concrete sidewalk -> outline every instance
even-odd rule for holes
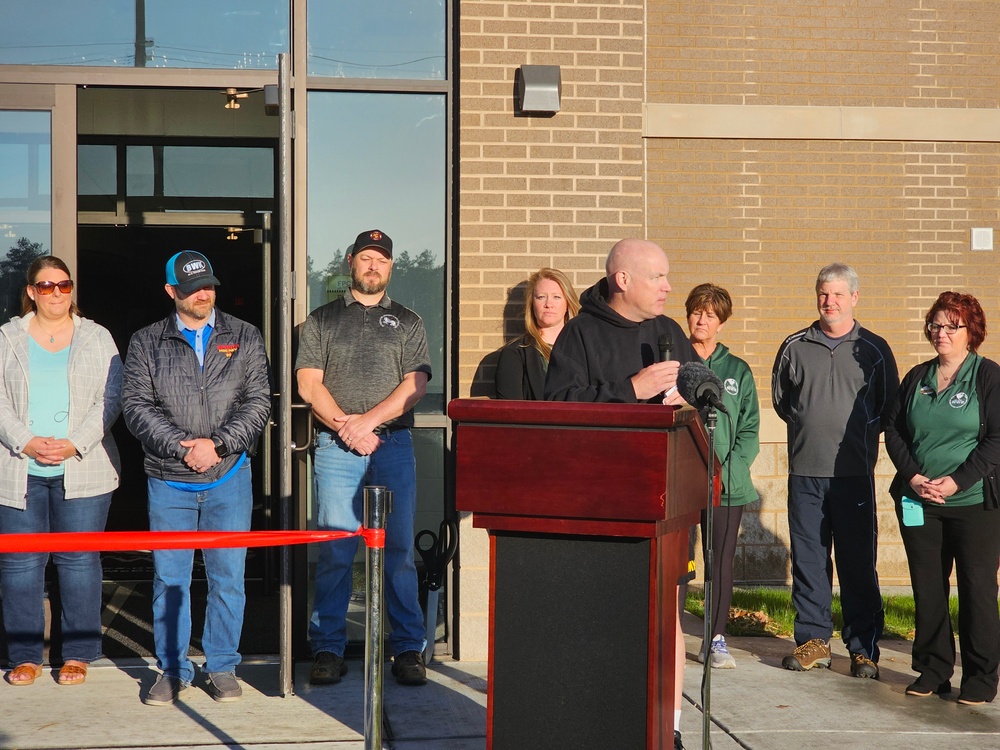
[[[84,687],[59,687],[49,671],[30,688],[0,684],[0,747],[28,750],[83,748],[93,750],[163,748],[174,750],[214,747],[278,750],[304,746],[316,750],[359,750],[363,748],[363,664],[350,660],[350,671],[339,686],[311,687],[306,683],[309,664],[297,665],[295,696],[279,698],[277,666],[269,663],[243,664],[239,670],[246,698],[238,703],[216,704],[198,684],[186,690],[176,705],[164,708],[145,707],[139,699],[156,675],[144,660],[116,663],[104,661],[93,666]],[[847,653],[836,643],[832,669],[797,673],[781,669],[780,660],[794,647],[788,640],[765,638],[732,638],[728,641],[738,663],[737,669],[711,672],[712,747],[718,750],[749,748],[756,750],[841,750],[845,747],[877,747],[881,750],[994,749],[1000,747],[1000,702],[973,708],[956,704],[957,691],[946,697],[914,698],[902,694],[912,677],[908,642],[883,642],[880,682],[851,678]],[[428,671],[430,684],[423,688],[401,687],[386,672],[384,747],[402,750],[484,750],[486,715],[486,664],[482,662],[435,662]],[[688,658],[681,732],[688,750],[702,747],[701,666],[693,660],[701,643],[702,621],[686,613],[683,621]],[[539,748],[564,750],[556,738],[541,738]],[[552,689],[558,689],[559,677],[553,674]]]

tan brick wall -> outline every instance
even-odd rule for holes
[[[469,395],[478,370],[480,389],[490,389],[493,363],[483,360],[505,343],[503,311],[517,307],[525,277],[542,266],[561,267],[581,289],[600,275],[609,245],[624,233],[634,235],[643,233],[643,148],[641,110],[643,91],[644,4],[639,0],[620,2],[461,2],[460,191],[459,291],[460,307],[460,394]],[[562,87],[561,110],[555,117],[515,117],[513,95],[515,72],[521,64],[561,65]],[[516,320],[506,333],[516,333]]]
[[[654,102],[836,106],[945,107],[996,108],[1000,94],[1000,37],[996,32],[996,0],[759,0],[755,2],[705,2],[701,0],[658,2],[648,2],[648,101]]]
[[[751,364],[763,402],[762,450],[753,472],[763,502],[746,522],[736,577],[773,582],[788,580],[784,428],[769,407],[769,372],[780,340],[815,319],[814,280],[819,267],[834,260],[852,263],[861,275],[860,321],[890,341],[903,372],[932,354],[919,329],[922,315],[939,291],[953,287],[978,295],[989,317],[1000,311],[995,254],[970,252],[970,228],[1000,225],[1000,144],[977,137],[933,142],[885,136],[922,109],[1000,108],[1000,44],[993,0],[776,0],[756,2],[657,1],[471,2],[460,3],[460,157],[458,277],[459,394],[489,392],[491,354],[517,326],[520,281],[541,265],[561,267],[581,290],[600,276],[606,251],[621,236],[646,236],[661,243],[671,256],[673,293],[666,313],[681,320],[687,290],[708,279],[731,290],[736,308],[722,339]],[[824,108],[822,123],[836,107],[878,107],[879,140],[820,140],[808,132],[793,138],[757,132],[710,140],[695,132],[681,137],[644,137],[643,105],[761,105]],[[461,655],[467,659],[485,653],[487,536],[463,519]],[[514,69],[524,63],[562,66],[562,111],[551,119],[513,117]],[[881,530],[879,571],[884,583],[906,583],[906,568],[886,489],[893,470],[883,453],[877,471]],[[990,338],[981,353],[996,358],[1000,344]],[[669,136],[669,112],[654,134]]]

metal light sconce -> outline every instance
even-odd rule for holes
[[[552,116],[561,110],[561,71],[559,65],[521,65],[515,74],[515,113],[524,116]]]
[[[241,105],[238,100],[247,98],[249,95],[249,91],[240,91],[235,88],[228,88],[222,92],[227,98],[226,104],[223,106],[227,109],[239,109]]]

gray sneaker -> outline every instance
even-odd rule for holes
[[[207,680],[207,691],[212,698],[218,702],[233,702],[242,699],[242,689],[237,680],[234,673],[222,672],[208,673]]]
[[[181,691],[185,690],[188,687],[178,678],[161,674],[142,700],[144,704],[152,706],[165,706],[172,705],[177,699]]]
[[[782,666],[787,669],[795,671],[806,671],[815,667],[829,668],[831,663],[831,650],[827,642],[820,639],[812,639],[797,647],[793,652],[782,660]]]
[[[724,638],[720,636],[712,640],[708,651],[711,667],[717,669],[731,669],[736,667],[736,661],[729,651]],[[703,643],[702,649],[697,658],[700,663],[705,663],[706,654]]]

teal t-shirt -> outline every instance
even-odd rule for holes
[[[29,337],[29,402],[28,407],[29,425],[33,435],[60,438],[66,438],[68,434],[69,396],[68,364],[70,347],[68,346],[57,352],[51,352],[43,348],[33,338]],[[35,459],[31,459],[28,466],[29,475],[44,477],[59,476],[64,473],[63,465],[40,464]]]
[[[970,354],[961,365],[952,383],[941,392],[937,392],[938,365],[932,365],[914,393],[907,415],[908,425],[913,436],[912,456],[922,468],[921,474],[933,478],[951,475],[978,445],[980,424],[979,400],[976,391],[976,377],[982,358],[975,354]],[[948,506],[968,506],[983,503],[983,481],[980,481],[946,499]]]

